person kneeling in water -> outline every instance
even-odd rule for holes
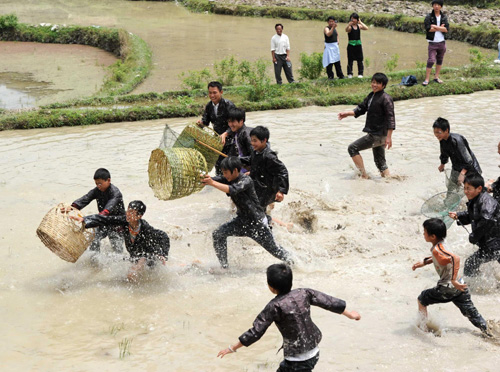
[[[82,222],[85,228],[89,228],[114,225],[126,227],[123,232],[126,248],[130,255],[130,260],[135,263],[130,269],[127,278],[132,281],[135,281],[146,265],[152,267],[159,259],[164,266],[167,260],[170,246],[170,241],[168,235],[163,231],[154,228],[150,225],[142,218],[146,210],[146,206],[142,201],[136,200],[129,203],[126,215],[110,216],[104,216],[99,214],[91,215],[85,217],[71,216],[72,219]]]

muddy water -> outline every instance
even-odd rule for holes
[[[2,56],[0,60],[0,108],[13,109],[25,108],[87,96],[94,94],[101,88],[106,74],[106,68],[117,60],[113,55],[100,49],[86,46],[16,42],[0,42],[0,52]]]
[[[2,210],[0,217],[0,311],[2,315],[0,353],[3,371],[274,371],[283,355],[277,352],[282,341],[274,325],[259,342],[219,361],[216,357],[218,350],[235,341],[272,297],[265,283],[265,268],[276,260],[247,238],[229,239],[229,271],[223,274],[209,272],[218,266],[211,242],[211,231],[231,217],[229,198],[211,188],[183,199],[166,202],[156,200],[147,185],[147,165],[150,152],[159,144],[165,120],[72,128],[0,132],[0,187]],[[291,232],[276,226],[276,239],[293,252],[298,262],[294,269],[295,287],[312,287],[347,300],[348,307],[363,314],[360,323],[316,308],[312,315],[324,334],[317,371],[433,371],[496,371],[500,360],[499,347],[484,340],[452,304],[430,306],[430,316],[441,337],[417,331],[417,295],[437,282],[437,275],[432,267],[411,272],[412,263],[428,255],[429,246],[422,238],[420,207],[425,199],[445,189],[444,176],[437,171],[439,146],[429,126],[439,114],[449,119],[454,131],[465,134],[487,177],[498,177],[500,160],[495,151],[500,135],[497,111],[499,91],[396,103],[397,123],[393,149],[388,152],[388,164],[398,179],[384,180],[378,176],[369,151],[363,153],[371,180],[356,179],[346,147],[361,134],[363,119],[336,121],[335,114],[346,107],[317,108],[249,113],[248,125],[267,125],[272,133],[271,141],[290,171],[292,188],[284,203],[277,206],[274,216],[289,222],[311,207],[317,220],[316,233],[309,233],[296,224]],[[155,270],[134,286],[124,281],[128,263],[108,253],[101,256],[100,266],[92,266],[86,254],[75,264],[65,263],[43,246],[34,231],[49,208],[61,201],[70,202],[90,189],[94,170],[104,165],[112,172],[112,181],[122,190],[126,202],[141,198],[148,206],[145,218],[154,226],[166,230],[172,239],[168,265]],[[486,319],[499,322],[500,267],[497,263],[484,265],[485,276],[473,284],[473,300]],[[473,252],[464,230],[454,225],[449,231],[449,243],[463,259]],[[132,339],[129,356],[119,359],[119,342]],[[192,119],[168,120],[178,132]],[[87,211],[96,211],[94,204]]]
[[[154,70],[148,79],[135,92],[164,91],[180,87],[179,74],[187,70],[198,70],[212,66],[213,62],[233,54],[239,59],[255,60],[263,57],[270,61],[270,40],[274,33],[274,24],[281,21],[285,26],[284,32],[290,37],[295,75],[298,79],[299,53],[323,52],[323,29],[326,23],[317,21],[296,21],[276,19],[239,17],[192,13],[173,2],[145,2],[114,0],[68,0],[64,1],[44,0],[31,1],[27,0],[3,0],[0,4],[0,12],[15,12],[22,22],[38,24],[42,22],[120,27],[137,34],[149,44],[153,51]],[[367,75],[383,69],[387,60],[397,53],[400,57],[397,69],[415,68],[415,62],[425,62],[427,58],[427,44],[423,35],[418,35],[395,32],[379,28],[373,28],[362,35],[365,58],[370,59],[370,66],[365,70]],[[467,63],[469,44],[450,41],[446,43],[448,49],[445,59],[445,66],[458,66]],[[346,55],[347,37],[344,31],[346,24],[339,24],[339,29],[343,69],[346,74],[347,53]],[[493,51],[481,49],[485,53],[494,55]]]

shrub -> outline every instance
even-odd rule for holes
[[[11,29],[17,27],[18,23],[18,19],[16,15],[14,14],[6,14],[8,15],[0,16],[0,30],[9,29]]]
[[[391,72],[397,68],[398,63],[399,59],[399,55],[397,54],[395,54],[387,61],[385,65],[385,69],[389,72]]]
[[[211,74],[208,68],[199,71],[191,70],[186,73],[182,72],[179,76],[182,80],[183,86],[187,88],[196,89],[202,89],[206,87],[207,81],[211,80]]]
[[[223,86],[227,86],[236,85],[237,81],[240,74],[239,65],[238,61],[236,60],[234,56],[231,56],[214,63],[214,68],[216,76],[216,80],[220,82]]]
[[[322,58],[322,53],[315,52],[309,55],[305,53],[301,53],[300,56],[301,68],[299,69],[299,73],[302,78],[313,80],[318,79],[323,71]]]

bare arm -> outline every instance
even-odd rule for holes
[[[342,314],[350,319],[358,321],[362,318],[361,317],[359,313],[355,311],[351,311],[345,310],[344,311]]]
[[[352,29],[352,25],[353,23],[351,20],[346,27],[345,30],[348,33],[350,33]]]
[[[217,356],[222,358],[226,355],[231,353],[235,353],[237,350],[238,349],[242,347],[243,345],[239,340],[237,343],[231,346],[231,345],[227,348],[220,351],[219,352]]]
[[[354,111],[351,110],[351,111],[340,112],[338,115],[338,120],[341,120],[349,116],[353,116],[355,115]]]
[[[212,186],[217,189],[226,193],[227,194],[229,194],[229,185],[224,184],[213,180],[209,175],[201,175],[202,179],[201,182],[206,185]]]
[[[386,142],[385,140],[385,145],[386,149],[390,149],[392,146],[392,135],[393,129],[389,129],[387,133]]]
[[[364,24],[360,19],[358,22],[358,27],[359,25],[360,29],[364,30],[368,30],[370,28]]]
[[[271,51],[272,59],[273,63],[274,63],[278,62],[276,60],[275,54],[275,51],[273,51],[275,50]]]
[[[334,25],[331,29],[327,26],[328,27],[325,27],[324,31],[325,35],[330,36],[332,35],[337,25],[335,23]]]

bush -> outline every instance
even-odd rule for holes
[[[385,65],[385,69],[389,72],[391,72],[397,68],[398,63],[399,59],[399,55],[397,54],[395,54],[387,61]]]
[[[183,86],[187,88],[196,89],[202,89],[206,87],[207,81],[211,81],[211,74],[208,68],[199,71],[191,70],[186,73],[182,72],[179,76],[181,78]]]
[[[18,23],[18,19],[16,15],[14,14],[6,14],[8,15],[0,16],[0,30],[9,29],[11,29],[17,27]]]
[[[299,69],[299,73],[301,77],[307,79],[314,80],[318,79],[323,71],[322,58],[322,53],[315,52],[308,56],[306,53],[301,53],[300,56],[301,68]]]
[[[231,57],[226,58],[214,63],[214,68],[216,76],[216,80],[220,82],[224,86],[228,86],[235,85],[240,75],[239,63],[234,56],[229,56]]]

